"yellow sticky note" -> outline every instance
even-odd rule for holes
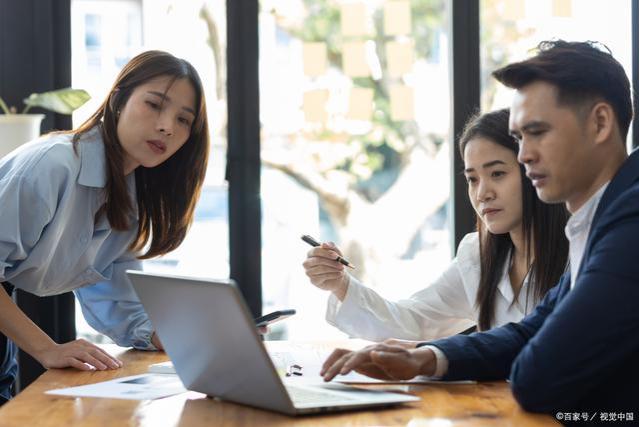
[[[402,0],[400,1],[390,1],[384,4],[383,13],[384,11],[384,31],[385,35],[401,35],[410,34],[412,30],[411,21],[411,10],[409,1]]]
[[[404,85],[395,85],[390,88],[390,96],[391,118],[394,121],[405,121],[414,119],[414,93],[412,88]]]
[[[327,66],[327,48],[325,43],[319,42],[315,43],[303,43],[303,56],[304,74],[310,77],[314,77],[325,74]]]
[[[508,20],[516,21],[525,18],[525,0],[504,0],[504,18]]]
[[[342,56],[342,65],[344,73],[348,76],[353,77],[365,77],[370,75],[370,70],[366,58],[366,51],[364,42],[356,41],[352,42],[347,42],[343,43]]]
[[[328,115],[326,109],[326,105],[328,98],[328,90],[314,90],[305,92],[303,96],[303,107],[305,119],[308,122],[321,122],[323,123],[327,121]]]
[[[374,93],[372,89],[366,88],[352,88],[350,92],[349,101],[349,107],[347,115],[347,119],[356,120],[370,121],[373,110],[373,99]]]
[[[552,12],[553,16],[560,17],[572,17],[572,0],[552,0]]]
[[[386,43],[387,68],[388,72],[391,77],[400,77],[412,71],[414,60],[414,54],[413,43],[405,41],[399,42],[390,41]]]
[[[352,2],[348,3],[341,4],[340,13],[341,31],[343,36],[357,36],[366,35],[368,32],[367,21],[366,4],[363,2]]]

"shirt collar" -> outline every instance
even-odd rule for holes
[[[504,298],[511,304],[515,301],[515,296],[509,274],[512,261],[512,251],[508,258],[508,262],[505,262],[500,281],[499,281],[498,285],[498,289]],[[529,281],[530,277],[530,270],[524,278],[517,299],[519,302],[521,296],[525,296],[528,292]]]
[[[81,136],[78,146],[80,153],[80,159],[81,165],[78,180],[79,184],[87,187],[100,188],[105,188],[107,180],[107,169],[105,148],[100,130],[98,125]],[[125,177],[129,195],[133,196],[132,205],[132,209],[127,213],[130,219],[137,220],[138,216],[138,209],[137,202],[135,198],[136,192],[135,172]]]
[[[593,196],[570,217],[565,226],[565,232],[568,239],[582,232],[589,230],[591,224],[600,201],[605,191],[609,184],[607,181]]]
[[[102,188],[106,187],[107,173],[105,148],[100,130],[98,125],[81,136],[77,146],[80,152],[80,159],[81,163],[78,184],[89,187]]]

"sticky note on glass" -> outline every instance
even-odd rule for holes
[[[352,88],[350,92],[349,101],[349,106],[347,114],[347,118],[351,120],[355,120],[370,121],[372,116],[373,108],[373,99],[374,93],[372,89],[366,88]]]
[[[303,43],[303,55],[304,75],[311,77],[316,77],[325,74],[327,66],[327,48],[325,43],[318,42],[314,43]]]
[[[329,93],[328,90],[314,90],[305,92],[303,96],[303,107],[305,119],[308,122],[319,122],[323,123],[327,121],[328,116],[326,108]]]
[[[553,16],[558,17],[568,17],[572,16],[572,0],[552,0],[552,12]]]
[[[384,4],[383,12],[384,14],[384,31],[385,35],[403,35],[410,34],[412,30],[411,21],[411,10],[409,1],[402,0],[400,1],[389,1]]]
[[[342,65],[344,73],[348,76],[353,77],[365,77],[370,75],[370,68],[368,65],[366,58],[366,52],[365,43],[360,41],[344,42],[343,44],[342,53]]]
[[[414,119],[414,92],[412,88],[404,85],[396,85],[390,87],[390,96],[391,118],[394,121],[406,121]]]
[[[366,6],[364,2],[351,2],[342,4],[340,10],[341,31],[343,36],[360,36],[368,34],[367,17]]]
[[[504,0],[504,18],[510,20],[516,21],[525,18],[525,0]]]
[[[400,77],[412,71],[414,60],[414,49],[412,41],[406,41],[398,42],[392,41],[386,43],[387,68],[388,72],[391,77]]]

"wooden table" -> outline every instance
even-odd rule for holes
[[[83,372],[69,369],[61,370],[49,370],[11,401],[0,408],[0,426],[154,426],[252,426],[293,425],[297,426],[318,425],[326,426],[359,425],[408,425],[412,427],[509,425],[518,426],[557,425],[552,417],[524,412],[516,403],[506,382],[493,382],[468,385],[445,385],[397,386],[422,398],[421,402],[396,408],[299,417],[293,417],[208,398],[201,393],[189,392],[163,399],[142,401],[110,399],[61,397],[43,394],[48,390],[98,382],[146,372],[149,364],[167,360],[167,356],[160,352],[144,352],[109,346],[106,350],[124,360],[124,367],[118,370],[98,372]]]

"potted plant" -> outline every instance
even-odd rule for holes
[[[0,158],[24,143],[37,138],[40,134],[40,126],[45,114],[27,114],[32,107],[38,107],[62,114],[70,114],[89,100],[90,96],[85,90],[67,88],[48,92],[32,94],[23,100],[25,107],[19,114],[15,107],[9,107],[0,96],[0,110],[5,114],[0,114]]]

